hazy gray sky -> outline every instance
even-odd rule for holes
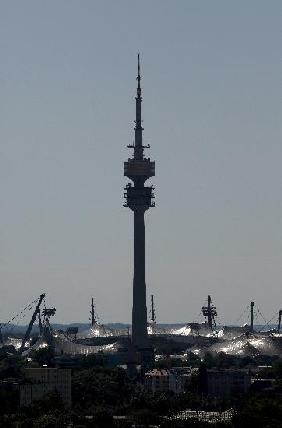
[[[213,297],[222,321],[233,323],[253,298],[268,320],[282,307],[282,249],[281,42],[282,2],[255,0],[144,1],[2,0],[0,4],[0,219],[0,267],[1,281],[0,320],[5,321],[43,291],[47,293],[49,306],[57,306],[56,322],[87,321],[91,296],[95,298],[101,321],[131,321],[133,251],[133,215],[123,204],[123,186],[128,182],[123,176],[123,162],[131,152],[125,147],[133,141],[135,100],[136,54],[139,49],[142,54],[144,141],[151,144],[150,157],[156,160],[156,207],[146,215],[147,233],[147,292],[155,294],[158,322],[195,321],[209,292]]]

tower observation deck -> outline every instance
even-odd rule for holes
[[[144,213],[151,207],[155,206],[154,201],[153,186],[145,186],[146,180],[155,175],[155,162],[144,156],[144,150],[150,146],[143,146],[142,136],[143,130],[142,124],[141,109],[142,98],[141,93],[140,59],[138,53],[138,66],[137,85],[136,106],[135,135],[134,144],[126,147],[133,149],[133,157],[124,162],[124,176],[128,177],[134,183],[128,183],[124,189],[125,207],[129,207],[134,212],[134,267],[133,290],[132,327],[132,341],[134,346],[141,351],[148,348],[147,319],[146,294],[145,271],[145,230]]]

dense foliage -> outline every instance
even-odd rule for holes
[[[18,390],[12,386],[24,380],[24,367],[39,366],[43,364],[55,365],[54,354],[47,348],[32,353],[32,361],[28,361],[9,349],[0,351],[0,380],[1,384],[0,395],[0,428],[18,427],[23,428],[59,428],[68,427],[71,421],[73,428],[110,428],[114,427],[125,428],[132,427],[133,422],[145,426],[154,424],[162,428],[206,428],[211,427],[209,423],[190,419],[185,421],[171,418],[180,411],[186,409],[201,410],[224,410],[232,406],[236,411],[234,418],[230,423],[216,423],[213,428],[282,428],[282,404],[281,400],[282,384],[282,360],[275,357],[270,361],[272,365],[261,370],[259,378],[274,379],[274,387],[271,394],[267,393],[251,391],[249,395],[229,400],[215,400],[205,394],[205,386],[204,381],[207,368],[252,368],[262,362],[269,362],[261,359],[232,357],[221,354],[215,355],[207,354],[202,362],[198,357],[188,353],[187,360],[182,361],[181,365],[188,365],[199,368],[199,372],[190,379],[185,393],[177,396],[170,393],[164,393],[153,395],[145,391],[141,381],[141,376],[133,381],[127,377],[126,372],[120,368],[111,368],[101,365],[101,360],[93,356],[81,358],[76,366],[72,370],[72,410],[65,409],[63,403],[57,394],[49,394],[46,399],[34,403],[31,407],[24,409],[19,409]],[[167,357],[162,361],[152,364],[151,368],[173,367],[180,364],[178,360]]]

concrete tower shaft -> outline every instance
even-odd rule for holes
[[[134,267],[133,290],[132,327],[132,340],[134,345],[140,349],[148,348],[147,325],[146,289],[145,276],[145,224],[144,217],[145,211],[154,206],[153,197],[154,199],[153,186],[144,186],[146,180],[155,175],[155,163],[148,158],[144,157],[144,150],[150,146],[143,146],[143,134],[141,106],[142,102],[141,90],[140,59],[138,53],[138,65],[136,105],[135,136],[134,144],[127,147],[134,149],[133,157],[124,162],[124,175],[130,179],[134,183],[128,183],[125,188],[124,196],[126,201],[124,206],[129,207],[134,213]]]

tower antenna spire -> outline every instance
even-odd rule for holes
[[[140,55],[139,51],[137,55],[138,63],[138,72],[137,79],[138,83],[137,88],[137,94],[135,98],[136,102],[136,108],[135,129],[134,127],[135,133],[134,154],[134,158],[139,160],[143,160],[144,156],[144,149],[142,141],[143,137],[142,136],[143,129],[142,124],[142,111],[141,107],[142,101],[141,90],[141,86],[140,81],[141,83],[140,66]]]
[[[141,88],[140,81],[141,83],[140,67],[140,53],[138,52],[138,69],[137,82],[138,80],[137,95],[139,97],[141,97]]]

